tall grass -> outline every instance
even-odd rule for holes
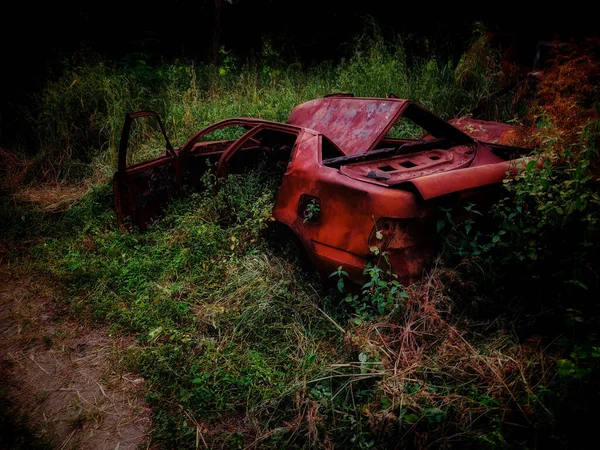
[[[38,137],[38,169],[31,172],[37,176],[63,178],[85,176],[91,170],[100,168],[104,173],[114,169],[116,147],[125,114],[134,110],[155,109],[162,115],[174,143],[180,144],[195,131],[217,120],[238,116],[255,117],[284,122],[294,107],[302,102],[335,92],[351,92],[358,96],[384,97],[391,93],[413,100],[446,119],[469,112],[476,106],[483,93],[488,93],[498,80],[488,70],[466,89],[457,84],[455,69],[450,63],[434,59],[418,61],[408,66],[401,42],[386,42],[376,35],[358,41],[354,55],[335,66],[328,64],[302,70],[299,64],[284,65],[271,57],[243,65],[232,58],[223,62],[221,67],[199,66],[191,62],[177,61],[150,68],[145,64],[126,68],[100,60],[72,60],[58,79],[49,83],[38,96],[39,109],[32,117],[32,133]],[[149,125],[140,125],[138,140],[151,142],[157,138]],[[510,117],[493,117],[504,120]]]
[[[453,315],[452,301],[439,271],[410,288],[406,309],[358,322],[342,297],[324,289],[319,281],[298,271],[293,264],[273,254],[261,236],[268,222],[274,191],[258,172],[240,177],[229,176],[216,192],[208,174],[204,191],[174,202],[165,216],[153,224],[147,232],[123,232],[115,226],[109,185],[100,186],[61,219],[62,235],[44,239],[34,248],[33,266],[68,286],[73,311],[83,319],[110,324],[113,334],[136,334],[139,343],[119,356],[146,380],[146,397],[153,411],[153,440],[166,448],[194,448],[200,434],[210,447],[237,448],[329,448],[333,445],[357,448],[389,448],[399,441],[417,448],[427,434],[427,443],[458,443],[492,447],[506,444],[501,418],[507,414],[518,427],[530,426],[528,408],[538,409],[541,420],[546,416],[535,386],[548,382],[552,373],[545,373],[549,357],[537,346],[521,346],[516,338],[490,322],[483,325]],[[444,277],[456,276],[447,270]]]

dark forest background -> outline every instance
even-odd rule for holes
[[[557,10],[548,6],[525,7],[516,3],[459,3],[423,4],[419,2],[346,2],[341,0],[292,2],[279,0],[171,0],[158,3],[142,2],[121,2],[110,0],[101,2],[46,2],[39,4],[16,2],[4,8],[0,33],[2,43],[2,60],[0,76],[1,141],[11,140],[10,130],[16,114],[16,106],[30,103],[32,93],[48,79],[57,78],[63,68],[63,61],[71,55],[85,53],[98,55],[107,60],[124,64],[140,58],[151,65],[176,58],[206,62],[217,62],[219,48],[223,47],[242,60],[256,57],[266,39],[284,61],[300,62],[304,68],[327,61],[335,63],[351,54],[362,33],[376,26],[384,39],[401,36],[407,55],[416,59],[435,55],[456,63],[472,42],[474,23],[479,22],[489,30],[518,38],[522,54],[517,57],[527,63],[532,59],[537,42],[558,37],[581,38],[594,34],[596,29],[594,14],[586,14],[584,6]]]

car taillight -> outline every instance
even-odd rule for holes
[[[397,275],[403,284],[409,283],[420,277],[427,260],[435,255],[437,247],[437,236],[435,232],[435,224],[433,218],[425,217],[423,218],[399,219],[382,218],[376,221],[369,238],[369,247],[375,260],[380,267],[385,270],[390,270]]]

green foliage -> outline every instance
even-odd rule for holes
[[[137,334],[139,345],[127,355],[132,368],[148,381],[148,400],[154,411],[155,439],[168,447],[188,447],[195,441],[195,432],[184,413],[209,421],[244,410],[267,430],[276,429],[294,412],[294,395],[302,390],[307,377],[315,376],[333,356],[329,349],[338,336],[331,324],[316,307],[318,292],[299,276],[288,263],[270,254],[261,237],[273,204],[273,187],[260,172],[230,177],[218,183],[211,171],[204,176],[204,190],[172,204],[165,217],[152,224],[147,232],[118,230],[110,205],[110,184],[99,187],[63,217],[61,237],[47,238],[33,249],[40,268],[68,285],[74,310],[82,316],[110,323],[114,331]],[[214,438],[232,445],[240,440],[224,430]]]
[[[78,179],[96,171],[107,174],[114,171],[116,150],[125,113],[143,109],[156,110],[162,115],[173,144],[179,145],[200,128],[221,119],[238,116],[257,117],[284,122],[295,105],[334,92],[349,92],[363,96],[386,96],[390,93],[413,100],[445,118],[470,112],[491,88],[491,72],[482,69],[481,81],[464,88],[457,83],[455,71],[451,64],[433,58],[408,64],[401,39],[386,43],[377,30],[358,41],[353,56],[334,67],[326,64],[303,70],[300,64],[282,64],[277,49],[266,39],[256,60],[243,64],[225,48],[221,48],[219,67],[199,66],[191,62],[151,63],[144,54],[130,54],[117,65],[100,59],[80,56],[64,61],[64,71],[54,80],[49,82],[37,96],[38,109],[29,114],[31,133],[37,140],[35,147],[38,152],[30,177],[42,175],[47,178]],[[162,139],[151,121],[136,123],[133,133],[132,163],[156,156],[162,151]],[[495,114],[494,119],[509,118]]]
[[[515,176],[506,180],[497,202],[482,215],[478,205],[462,206],[462,214],[458,208],[441,209],[442,217],[438,223],[438,231],[444,236],[448,258],[452,260],[457,257],[461,260],[465,279],[480,285],[479,296],[487,300],[488,314],[502,314],[523,336],[534,335],[564,336],[550,344],[549,349],[556,355],[554,368],[559,378],[540,391],[540,395],[553,412],[547,419],[555,427],[552,433],[557,440],[574,439],[570,429],[584,430],[584,423],[575,423],[573,418],[584,416],[598,399],[596,385],[600,376],[600,362],[597,329],[600,312],[597,301],[600,288],[598,281],[598,239],[600,235],[600,195],[598,189],[599,158],[597,145],[600,134],[600,123],[590,119],[570,136],[571,146],[561,149],[554,136],[552,124],[543,115],[538,124],[538,139],[547,146],[519,168]],[[516,312],[521,320],[511,319],[510,312]]]
[[[31,117],[32,127],[38,139],[39,152],[37,159],[43,171],[50,171],[53,176],[60,179],[69,178],[80,178],[87,175],[85,168],[81,163],[90,163],[98,155],[114,150],[121,128],[125,112],[139,109],[148,95],[148,88],[140,83],[135,74],[117,70],[101,61],[73,61],[66,64],[67,68],[58,80],[48,83],[38,96],[39,110]],[[84,169],[82,173],[73,171],[78,167]]]
[[[219,68],[219,75],[224,76],[228,74],[237,70],[238,64],[235,57],[230,54],[225,48],[224,46],[221,46],[219,50],[220,63]]]
[[[373,265],[370,261],[364,268],[363,273],[367,279],[360,289],[360,295],[350,293],[343,299],[353,310],[355,314],[354,323],[359,324],[366,320],[370,320],[377,316],[394,312],[402,305],[403,300],[408,297],[402,286],[396,279],[398,275],[391,273],[389,262],[384,252],[382,255],[388,267],[388,271],[383,269],[377,265]],[[340,292],[343,292],[345,286],[344,277],[348,277],[348,273],[340,267],[329,276],[338,276],[337,287]]]
[[[0,242],[18,242],[27,239],[41,231],[46,232],[48,223],[45,220],[45,215],[41,209],[36,207],[32,208],[28,208],[23,205],[16,202],[8,195],[0,195],[0,215],[3,219],[0,223]]]
[[[591,345],[587,347],[576,345],[570,354],[570,358],[557,360],[558,372],[559,376],[569,378],[581,379],[586,377],[592,373],[596,368],[597,371],[600,357],[600,347]]]
[[[309,221],[315,220],[319,217],[320,213],[320,204],[316,199],[311,199],[306,206],[304,213],[304,218],[303,222],[305,223]]]
[[[470,113],[486,98],[502,87],[497,77],[498,69],[496,60],[488,53],[471,58],[475,66],[468,69],[474,79],[467,85],[461,84],[461,75],[464,64],[455,67],[449,62],[439,60],[435,56],[426,60],[414,60],[408,63],[401,37],[392,42],[386,42],[376,29],[371,35],[364,35],[358,42],[352,57],[341,62],[337,69],[340,92],[351,92],[358,96],[384,97],[391,93],[414,101],[446,119]],[[511,108],[497,109],[487,112],[486,118],[497,120],[506,120],[512,116]]]
[[[597,281],[594,274],[597,239],[600,232],[600,196],[595,182],[598,158],[595,144],[598,134],[598,123],[586,125],[582,132],[584,139],[578,151],[568,148],[559,156],[550,152],[540,153],[519,169],[516,176],[505,181],[503,194],[487,215],[495,220],[493,227],[481,228],[474,227],[477,216],[482,216],[476,205],[470,204],[462,208],[469,214],[458,223],[452,219],[453,209],[442,209],[444,216],[438,223],[438,232],[453,230],[446,240],[452,252],[462,257],[474,258],[501,284],[512,278],[511,284],[517,280],[534,279],[547,284],[548,293],[557,306],[561,304],[578,307],[590,289],[597,289]],[[574,289],[579,291],[579,301],[566,303],[558,296]],[[564,285],[572,286],[566,291]]]

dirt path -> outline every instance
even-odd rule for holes
[[[144,380],[133,374],[120,372],[115,362],[131,341],[111,337],[106,328],[90,328],[74,320],[58,293],[40,280],[28,275],[15,273],[4,264],[0,264],[0,379],[3,396],[25,416],[27,424],[41,439],[51,441],[53,449],[129,449],[150,447],[150,415],[141,395]]]

